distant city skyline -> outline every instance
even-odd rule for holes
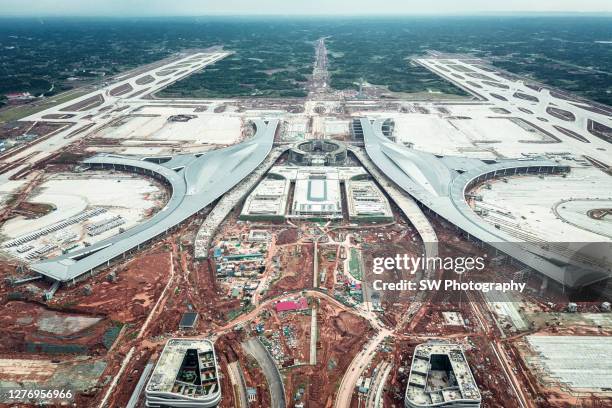
[[[158,0],[98,0],[94,2],[84,2],[80,0],[1,0],[0,5],[0,15],[43,16],[181,16],[222,15],[373,15],[424,14],[442,15],[455,14],[510,13],[534,12],[539,13],[612,13],[612,0],[508,0],[504,2],[496,2],[488,0],[440,0],[427,2],[412,0],[381,0],[374,2],[365,0],[339,1],[311,0],[307,1],[263,0],[256,2],[249,0],[237,0],[226,2],[203,0],[184,0],[180,1]]]

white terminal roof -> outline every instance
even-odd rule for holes
[[[583,258],[574,256],[582,250],[585,245],[579,244],[565,251],[568,255],[546,247],[537,242],[521,242],[485,221],[473,211],[466,201],[466,194],[472,185],[482,182],[491,177],[501,177],[519,174],[537,174],[541,172],[566,172],[570,170],[569,166],[549,160],[535,159],[497,160],[484,161],[476,159],[449,157],[441,157],[404,146],[389,140],[382,132],[383,119],[370,120],[362,117],[360,121],[363,132],[366,151],[372,161],[386,176],[423,205],[453,224],[470,236],[488,244],[503,252],[527,266],[569,287],[585,286],[610,277],[610,266],[594,264],[591,260],[584,262]],[[610,243],[599,242],[594,250],[602,256],[612,250]]]
[[[330,167],[324,166],[275,166],[268,172],[271,177],[281,177],[288,181],[295,181],[295,188],[292,206],[292,213],[298,215],[321,214],[339,216],[342,212],[340,189],[340,180],[348,180],[368,174],[363,167],[357,166]]]
[[[275,119],[267,120],[255,119],[256,133],[250,140],[229,147],[195,155],[181,155],[174,157],[167,157],[168,161],[158,164],[154,162],[156,158],[127,157],[116,155],[99,155],[83,161],[88,166],[100,166],[122,170],[137,170],[145,174],[163,179],[172,187],[172,195],[167,205],[147,221],[113,237],[100,241],[92,246],[57,257],[32,264],[30,268],[34,271],[55,280],[65,282],[73,280],[115,259],[162,234],[184,221],[225,194],[256,169],[271,151],[274,137],[279,120]]]

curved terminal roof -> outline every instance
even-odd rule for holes
[[[172,195],[166,206],[148,220],[122,233],[99,242],[89,247],[64,255],[32,264],[30,268],[34,271],[57,281],[66,282],[77,278],[115,259],[166,232],[221,197],[257,168],[271,151],[275,133],[278,125],[278,118],[269,121],[255,120],[256,131],[255,136],[243,143],[201,154],[176,156],[160,164],[154,163],[150,157],[146,159],[113,155],[99,155],[85,160],[84,164],[88,166],[129,170],[134,170],[163,179],[172,187]]]
[[[495,177],[518,174],[556,173],[569,171],[569,167],[549,160],[530,159],[526,160],[502,160],[494,162],[486,162],[476,159],[452,157],[441,157],[425,152],[412,149],[389,140],[382,132],[383,118],[371,121],[367,118],[360,118],[366,152],[379,169],[396,184],[422,204],[459,228],[470,236],[488,244],[537,271],[567,286],[583,286],[608,277],[611,271],[579,261],[580,257],[569,259],[547,249],[540,244],[516,242],[514,238],[481,219],[470,207],[465,200],[466,192],[474,183]],[[601,254],[605,254],[609,244],[605,243],[600,248]],[[574,251],[582,250],[579,245]]]

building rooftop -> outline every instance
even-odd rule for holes
[[[612,338],[603,336],[547,336],[533,335],[526,338],[530,346],[537,354],[535,364],[550,381],[567,384],[570,388],[579,389],[602,390],[612,391],[612,361],[610,357],[612,353]]]
[[[221,389],[218,376],[216,357],[214,351],[213,343],[208,340],[194,339],[170,339],[167,343],[159,358],[146,388],[147,406],[155,406],[173,401],[182,400],[195,401],[203,407],[214,406],[221,400]]]
[[[299,179],[296,181],[292,211],[292,216],[320,216],[341,217],[341,205],[339,180],[336,178],[320,178],[313,176],[318,178],[306,179]]]
[[[349,217],[354,218],[364,218],[371,217],[392,219],[393,215],[390,205],[386,197],[380,190],[373,180],[348,180],[346,184],[348,209]]]
[[[252,193],[247,198],[243,207],[241,217],[256,216],[284,216],[286,210],[287,196],[289,189],[289,181],[284,179],[266,178],[260,182]]]
[[[405,395],[406,407],[425,407],[437,404],[444,404],[444,406],[452,406],[456,401],[466,407],[480,407],[481,396],[461,346],[456,344],[440,343],[426,343],[417,346],[414,353],[407,387]]]
[[[279,302],[275,305],[275,309],[278,314],[280,312],[295,311],[308,309],[308,303],[305,298],[301,298],[296,301],[283,301]]]
[[[181,319],[179,323],[179,328],[184,329],[196,327],[195,326],[198,317],[198,313],[194,312],[187,312],[183,314]]]

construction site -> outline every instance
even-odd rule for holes
[[[9,131],[12,147],[0,154],[0,300],[0,387],[68,388],[77,392],[70,406],[107,408],[172,406],[177,400],[202,407],[409,407],[442,406],[528,408],[599,407],[612,406],[609,258],[590,242],[609,248],[612,238],[611,226],[609,108],[559,98],[472,57],[432,52],[413,61],[470,92],[470,103],[340,98],[329,89],[325,37],[315,43],[308,96],[303,102],[253,99],[164,100],[154,93],[228,56],[232,52],[217,48],[179,55],[76,99],[34,114]],[[524,292],[432,291],[407,292],[375,290],[373,280],[451,279],[453,271],[423,268],[411,274],[394,267],[379,276],[373,271],[375,259],[397,256],[489,257],[489,265],[468,278],[503,282],[513,280],[526,284]],[[35,400],[17,406],[36,406]]]

